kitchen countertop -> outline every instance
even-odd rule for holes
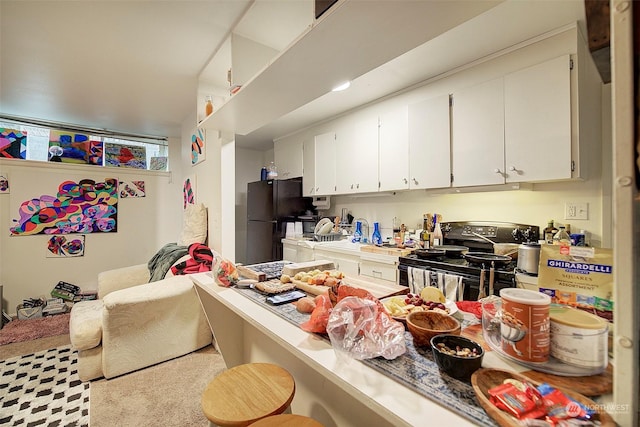
[[[308,239],[290,239],[284,238],[281,242],[309,248],[312,249],[318,249],[350,255],[354,255],[371,261],[392,264],[397,262],[400,254],[379,253],[366,251],[362,250],[362,247],[368,247],[373,245],[358,243],[352,243],[349,239],[344,239],[336,241],[319,242]]]

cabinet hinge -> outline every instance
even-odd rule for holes
[[[575,162],[573,159],[571,162],[571,171],[574,172],[575,170]]]
[[[569,64],[569,69],[572,70],[574,69],[574,63],[573,59],[570,59]]]

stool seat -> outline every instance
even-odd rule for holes
[[[323,425],[314,419],[304,416],[292,414],[282,414],[271,416],[261,419],[250,425],[252,427],[323,427]]]
[[[205,416],[214,424],[221,426],[246,426],[262,418],[283,413],[289,406],[295,394],[295,381],[288,371],[277,365],[266,363],[248,363],[231,368],[216,376],[207,386],[202,396],[202,406]]]

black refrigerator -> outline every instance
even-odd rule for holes
[[[302,178],[293,178],[285,180],[267,180],[248,183],[247,196],[247,249],[246,264],[250,265],[265,262],[283,260],[283,247],[281,241],[285,236],[286,223],[295,221],[297,216],[304,214],[310,199],[302,197]]]

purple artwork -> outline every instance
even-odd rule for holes
[[[10,228],[11,235],[60,234],[110,232],[117,232],[117,217],[118,183],[117,179],[106,179],[104,183],[86,179],[79,182],[65,181],[59,185],[58,192],[55,196],[43,195],[38,199],[34,199],[23,202],[19,209],[19,218],[12,221],[17,224]]]

